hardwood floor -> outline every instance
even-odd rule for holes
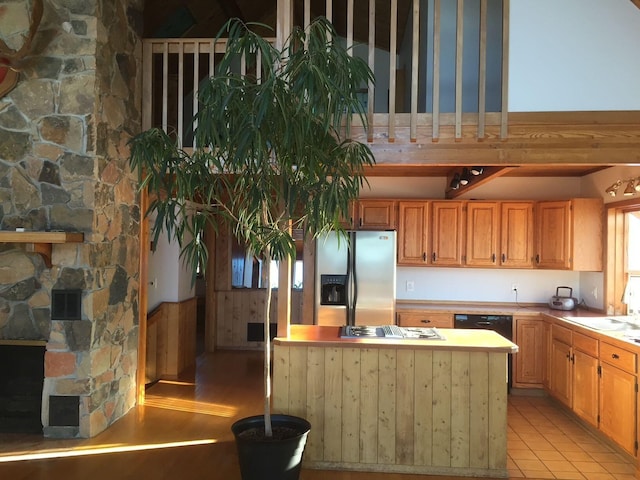
[[[23,480],[55,479],[102,480],[145,478],[156,480],[171,479],[191,480],[203,478],[233,480],[240,478],[234,442],[229,427],[235,419],[262,412],[262,352],[224,351],[199,356],[197,368],[178,382],[161,381],[147,391],[147,405],[137,407],[106,431],[92,439],[53,440],[31,435],[0,435],[0,479]],[[510,397],[509,414],[509,470],[511,478],[550,478],[588,480],[633,480],[633,466],[628,459],[601,443],[568,417],[546,398]],[[300,480],[424,480],[425,476],[413,475],[315,471],[304,469]],[[557,440],[559,433],[552,428],[570,429],[579,439],[571,449],[565,441],[562,445],[566,452],[542,441],[544,436]]]

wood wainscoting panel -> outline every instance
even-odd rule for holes
[[[215,332],[215,348],[228,348],[257,349],[262,348],[262,340],[258,341],[248,340],[248,332],[249,324],[263,324],[265,316],[266,294],[266,289],[234,289],[214,292],[215,298],[216,311],[214,316],[207,315],[207,322],[214,322],[214,325],[208,324],[206,330]],[[292,300],[291,311],[291,323],[301,323],[303,293],[299,290],[293,290],[291,296]],[[270,321],[272,325],[277,323],[278,292],[274,289],[271,301],[270,312]]]
[[[163,302],[148,316],[150,327],[147,336],[147,365],[155,365],[155,380],[163,378],[168,379],[176,379],[181,372],[195,364],[196,354],[197,296],[180,302]]]

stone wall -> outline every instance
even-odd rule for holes
[[[139,206],[135,176],[129,171],[127,140],[140,129],[140,40],[143,0],[44,0],[44,18],[35,39],[33,56],[29,58],[16,88],[0,100],[0,229],[13,230],[18,227],[36,231],[51,230],[84,231],[85,243],[53,245],[52,267],[47,269],[42,258],[21,244],[0,244],[0,339],[39,339],[47,341],[42,417],[45,436],[93,436],[107,428],[135,404],[138,334]],[[19,47],[28,24],[31,0],[5,0],[0,7],[0,37],[13,48]],[[82,319],[77,321],[50,320],[51,289],[82,289]],[[77,397],[79,406],[78,425],[49,425],[49,398],[62,396]]]

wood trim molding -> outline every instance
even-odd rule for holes
[[[640,8],[640,0],[631,0],[631,1],[636,7]]]

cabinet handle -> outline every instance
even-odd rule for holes
[[[620,358],[618,354],[614,353],[613,355],[612,353],[612,358],[614,359],[618,359]]]
[[[423,261],[426,262],[427,260],[427,256],[426,252],[423,252]]]
[[[501,257],[501,261],[504,263],[506,260],[506,255],[503,253]]]
[[[359,221],[359,226],[362,227],[362,218],[360,218]]]
[[[492,263],[495,263],[496,261],[496,255],[494,252],[492,255]]]
[[[538,254],[536,254],[535,260],[538,265],[540,262],[540,255]]]
[[[570,362],[571,359],[571,355],[569,354],[567,354],[566,357]]]
[[[422,323],[427,324],[431,323],[431,320],[429,319],[423,319],[419,321]]]
[[[433,252],[432,255],[432,261],[435,262],[437,257],[435,252]]]

